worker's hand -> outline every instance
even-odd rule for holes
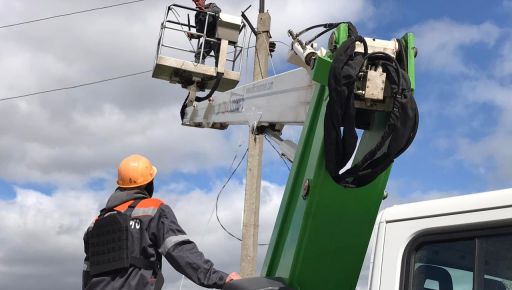
[[[229,274],[226,280],[226,283],[228,283],[234,280],[242,279],[241,278],[241,277],[237,272],[233,272]]]
[[[187,37],[190,39],[196,39],[200,38],[200,36],[192,33],[190,32],[186,32]]]

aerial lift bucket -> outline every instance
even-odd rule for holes
[[[151,77],[164,80],[174,84],[178,84],[192,92],[208,90],[214,90],[222,92],[235,88],[238,84],[240,79],[241,55],[244,47],[238,45],[238,40],[241,28],[241,18],[222,13],[218,14],[197,10],[197,9],[176,4],[172,4],[166,8],[165,16],[161,26],[155,63]],[[190,14],[186,23],[178,12],[206,13],[206,24],[209,17],[217,17],[217,23],[215,39],[207,37],[207,25],[205,25],[204,31],[198,32],[190,30],[197,26],[190,23]],[[207,63],[203,57],[204,45],[208,42],[218,43],[219,48],[214,66]],[[180,40],[185,40],[189,37],[190,48],[180,44]],[[198,39],[195,48],[190,38]],[[202,56],[197,60],[193,59],[196,54]],[[233,57],[228,59],[228,54]],[[169,38],[171,32],[175,32]],[[183,59],[189,56],[189,60]],[[169,40],[173,45],[168,44]],[[238,63],[238,71],[236,68]]]

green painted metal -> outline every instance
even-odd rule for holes
[[[331,59],[327,57],[318,57],[315,62],[315,68],[312,72],[312,80],[321,85],[326,86],[327,86],[328,82],[328,77],[329,69],[332,63]]]
[[[387,170],[366,187],[347,189],[335,183],[325,169],[323,134],[323,124],[326,106],[328,100],[327,77],[331,60],[320,58],[312,74],[313,79],[317,82],[315,90],[310,106],[307,119],[304,125],[292,169],[290,174],[262,270],[263,276],[284,278],[289,286],[297,290],[351,290],[355,289],[371,234],[391,168]],[[381,115],[379,125],[364,133],[355,158],[360,158],[377,142],[384,127],[385,115]],[[336,29],[336,39],[338,46],[347,39],[348,25],[342,24]]]
[[[415,38],[413,34],[409,32],[405,34],[402,38],[406,45],[408,65],[407,64],[408,74],[410,79],[412,91],[413,90],[414,92],[415,88]]]
[[[336,42],[336,47],[340,47],[343,42],[348,38],[348,34],[349,28],[347,24],[340,24],[334,31]]]

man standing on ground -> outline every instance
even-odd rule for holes
[[[180,226],[171,208],[162,201],[152,197],[154,180],[157,170],[148,159],[140,155],[130,155],[120,163],[118,170],[118,187],[110,197],[105,207],[93,223],[88,228],[84,236],[84,246],[85,254],[82,289],[89,290],[160,290],[163,285],[163,277],[161,272],[162,256],[178,271],[198,285],[209,288],[222,288],[224,284],[236,279],[241,279],[237,272],[233,272],[229,275],[214,268],[214,264],[203,255],[194,242],[189,239],[184,231]]]

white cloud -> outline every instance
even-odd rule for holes
[[[34,191],[16,188],[17,195],[15,200],[5,201],[0,201],[0,220],[2,231],[0,238],[2,245],[0,252],[0,289],[75,289],[80,287],[76,280],[81,270],[80,260],[83,250],[83,243],[81,238],[83,231],[91,220],[92,214],[97,206],[97,194],[89,191],[77,191],[59,192],[51,197]]]
[[[493,79],[480,78],[462,83],[459,103],[468,106],[475,106],[490,105],[496,112],[491,116],[491,112],[483,112],[477,111],[473,113],[493,118],[494,122],[489,122],[480,126],[490,126],[481,128],[484,133],[483,136],[476,137],[470,135],[460,136],[457,140],[456,144],[458,149],[459,158],[472,167],[474,171],[487,177],[489,183],[494,185],[509,184],[510,180],[510,172],[512,172],[512,154],[510,151],[510,144],[512,144],[512,98],[512,85]],[[468,119],[478,118],[477,116]]]
[[[491,22],[486,22],[479,24],[467,24],[458,22],[448,19],[440,19],[436,20],[430,20],[407,29],[416,35],[416,45],[419,51],[418,62],[418,69],[423,69],[438,72],[464,74],[471,74],[471,60],[463,58],[462,48],[478,44],[482,44],[491,47],[495,44],[502,30]]]
[[[435,129],[438,133],[432,142],[434,146],[445,152],[452,150],[453,156],[444,159],[448,163],[460,162],[489,182],[489,187],[493,188],[510,185],[509,179],[512,161],[509,148],[512,141],[512,86],[509,79],[512,74],[512,59],[509,53],[512,41],[512,34],[506,29],[487,21],[480,24],[470,24],[458,22],[449,19],[431,20],[416,25],[409,29],[415,33],[419,50],[417,69],[430,71],[436,73],[447,73],[451,74],[444,82],[430,83],[435,87],[427,90],[441,95],[423,96],[428,106],[422,110],[433,116],[441,116],[454,122]],[[489,53],[478,60],[472,59],[464,53],[464,49],[470,49],[478,44],[488,46],[495,53]],[[479,71],[472,70],[479,66]]]
[[[21,103],[1,105],[0,110],[19,122],[0,124],[0,130],[4,132],[0,140],[0,146],[3,152],[12,152],[1,157],[4,167],[0,171],[3,178],[19,181],[35,181],[71,184],[84,182],[93,177],[111,177],[115,172],[118,162],[125,156],[134,152],[139,152],[150,157],[162,173],[172,171],[192,171],[225,164],[233,147],[222,132],[210,130],[195,130],[181,126],[177,113],[179,107],[172,105],[150,112],[135,113],[123,111],[121,105],[98,104],[91,113],[77,110],[65,116],[53,117],[52,110],[32,105],[24,107]]]
[[[478,173],[487,177],[489,183],[495,186],[503,184],[510,184],[510,173],[512,170],[512,154],[510,151],[510,144],[512,144],[512,136],[510,133],[502,132],[498,129],[493,133],[480,140],[460,139],[458,146],[460,157],[467,163]]]
[[[107,198],[105,194],[88,190],[59,190],[51,197],[32,190],[17,188],[15,200],[0,201],[0,225],[2,229],[0,255],[0,289],[80,289],[81,273],[84,255],[82,237],[85,230]],[[172,207],[182,226],[191,238],[196,241],[206,256],[214,261],[218,268],[227,272],[239,270],[240,243],[230,237],[220,229],[214,217],[209,221],[216,196],[214,192],[203,192],[196,189],[191,192],[177,194],[162,189],[155,195],[163,199]],[[241,214],[243,206],[244,185],[233,181],[225,191],[219,205],[219,213],[225,226],[236,234],[240,233]],[[283,187],[263,181],[261,195],[260,240],[264,242],[268,241],[277,212],[283,191]],[[169,267],[165,266],[164,271],[166,278],[166,289],[177,289],[181,276]],[[184,285],[183,289],[202,289],[188,281]],[[259,262],[260,267],[267,247],[260,247]]]
[[[41,182],[68,186],[85,184],[95,177],[112,178],[117,164],[123,156],[136,152],[146,154],[156,162],[162,173],[174,171],[195,171],[223,166],[234,148],[233,129],[223,133],[212,130],[191,129],[180,125],[179,110],[186,91],[176,86],[152,78],[147,74],[131,78],[78,89],[34,96],[0,103],[0,113],[4,120],[0,126],[0,151],[10,153],[1,155],[0,177],[8,181],[25,182]],[[153,63],[160,23],[167,1],[145,2],[2,29],[2,44],[0,51],[0,77],[5,85],[0,86],[0,98],[88,82],[124,74],[150,69]],[[272,33],[275,39],[287,41],[286,32],[289,28],[299,29],[314,23],[344,20],[361,20],[367,18],[372,6],[368,1],[346,1],[328,4],[315,2],[273,1],[266,4],[273,16]],[[102,6],[104,2],[97,0],[85,2],[67,1],[65,5],[58,1],[48,0],[29,3],[2,1],[0,5],[9,8],[0,10],[0,19],[6,24]],[[220,4],[225,12],[237,14],[251,2],[224,1]],[[284,62],[284,48],[281,53],[273,58],[276,65]],[[250,18],[256,20],[257,6],[250,10]],[[191,1],[182,0],[180,4],[191,5]]]
[[[510,53],[512,50],[512,40],[510,40],[504,44],[502,48],[500,53],[500,57],[499,61],[497,61],[496,65],[497,69],[495,74],[494,74],[497,78],[508,79],[512,76],[512,54]],[[512,4],[510,4],[511,6],[512,8]]]

